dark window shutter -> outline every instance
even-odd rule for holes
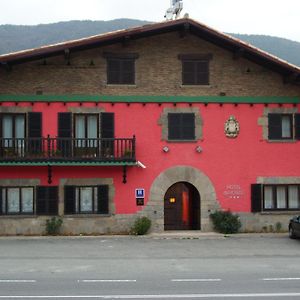
[[[101,113],[101,136],[102,140],[101,142],[102,156],[104,157],[108,156],[109,157],[114,156],[114,140],[109,139],[113,139],[115,135],[114,130],[114,113]]]
[[[114,113],[101,113],[101,138],[114,138]]]
[[[2,187],[0,187],[0,214],[1,216],[3,212],[2,211],[2,205],[3,207],[2,202]]]
[[[36,213],[39,214],[46,214],[47,212],[47,205],[46,201],[47,197],[47,187],[40,186],[36,188]]]
[[[64,193],[64,213],[67,214],[72,214],[76,213],[75,210],[75,204],[76,198],[75,193],[76,191],[74,186],[65,186]]]
[[[108,198],[109,186],[107,185],[102,185],[98,186],[98,213],[101,214],[108,214],[109,212],[109,196]]]
[[[194,140],[195,138],[195,117],[194,113],[169,113],[168,116],[168,139],[171,140]]]
[[[295,132],[295,138],[298,140],[300,140],[300,113],[296,113],[294,116]]]
[[[181,135],[182,135],[182,139],[192,140],[195,139],[195,117],[194,113],[183,113],[184,114],[181,114],[182,129],[181,127],[182,132]]]
[[[168,116],[168,139],[173,140],[175,140],[180,139],[181,135],[180,134],[180,113],[169,113]]]
[[[42,135],[42,113],[38,112],[29,112],[28,115],[28,138],[32,138],[29,142],[29,151],[33,153],[40,152],[42,151],[42,143],[41,139]]]
[[[135,80],[135,61],[134,59],[122,58],[113,58],[115,59],[109,58],[111,59],[107,59],[107,83],[110,84],[134,84]]]
[[[269,115],[268,113],[268,137],[270,140],[277,139],[281,139],[282,137],[282,127],[281,123],[282,115],[280,114],[274,114],[270,113]]]
[[[58,187],[57,187],[38,186],[36,190],[36,210],[37,214],[44,215],[57,215],[58,213]]]
[[[38,138],[42,137],[42,113],[38,112],[29,112],[28,115],[28,137],[31,138]]]
[[[48,212],[46,212],[50,215],[57,215],[58,213],[58,187],[48,187],[48,193],[47,197],[48,203]]]
[[[71,144],[72,132],[72,113],[66,112],[62,112],[64,113],[58,113],[58,136],[59,140],[57,145],[59,150],[61,150],[62,154],[62,156],[67,157],[65,156],[70,156],[71,152],[72,142]]]
[[[251,187],[251,212],[261,212],[262,208],[262,185],[260,184],[252,184]]]

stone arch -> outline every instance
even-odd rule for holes
[[[199,192],[201,200],[201,214],[200,218],[202,231],[209,231],[212,229],[209,217],[210,212],[220,208],[217,199],[215,189],[209,177],[201,171],[191,166],[174,166],[164,171],[158,175],[152,184],[149,195],[149,200],[144,211],[153,221],[153,231],[164,231],[164,196],[169,187],[178,182],[182,181],[191,183]]]

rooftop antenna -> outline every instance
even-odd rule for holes
[[[165,16],[166,20],[173,20],[174,15],[175,15],[175,19],[178,19],[183,8],[183,0],[170,0],[171,4],[170,8],[168,8],[166,12],[164,18]]]

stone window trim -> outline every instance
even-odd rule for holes
[[[115,203],[114,205],[115,187],[112,178],[61,178],[59,184],[59,205],[58,209],[59,211],[58,215],[70,218],[80,218],[84,217],[89,218],[96,218],[109,217],[115,215]],[[109,187],[108,198],[109,196],[109,213],[107,214],[64,214],[64,187],[69,185],[72,186],[78,186],[82,187],[87,186],[108,185]]]
[[[298,113],[298,111],[297,107],[287,107],[289,108],[283,107],[277,107],[273,108],[265,107],[263,113],[263,114],[258,120],[258,125],[263,127],[262,128],[263,130],[263,134],[262,138],[269,143],[295,143],[298,141],[294,139],[291,139],[270,140],[268,137],[269,130],[268,125],[268,114],[270,113],[287,114],[291,114]]]
[[[32,108],[31,106],[29,107],[21,107],[17,106],[19,107],[13,106],[1,106],[0,109],[0,113],[5,113],[20,114],[24,114],[30,112],[32,112]]]
[[[103,112],[105,112],[104,108],[100,107],[68,107],[68,112],[70,112],[74,114],[95,114]]]
[[[162,126],[162,135],[161,140],[166,141],[170,143],[194,143],[203,138],[203,129],[202,131],[203,124],[203,120],[200,114],[199,108],[189,107],[182,108],[182,107],[174,108],[164,108],[164,109],[158,121],[158,125]],[[168,114],[170,113],[194,113],[195,115],[195,139],[193,140],[169,140],[168,137]]]
[[[37,186],[39,186],[41,182],[40,183],[40,179],[0,179],[0,187],[7,187],[5,188],[14,187],[20,188],[23,187],[33,187],[35,192]],[[39,215],[35,214],[17,214],[19,215],[13,214],[4,214],[6,215],[1,215],[1,219],[6,218],[12,219],[29,218],[36,218],[40,217]]]

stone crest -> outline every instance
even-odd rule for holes
[[[224,131],[227,137],[232,138],[236,138],[238,136],[240,129],[239,123],[233,115],[232,114],[226,122],[225,121]]]

